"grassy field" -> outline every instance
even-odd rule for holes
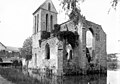
[[[41,84],[43,83],[39,83],[41,82],[36,79],[25,75],[20,71],[16,69],[12,68],[4,68],[0,67],[0,74],[1,76],[9,81],[13,82],[11,83],[20,84]]]

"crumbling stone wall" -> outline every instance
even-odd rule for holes
[[[106,64],[107,66],[106,57],[107,57],[106,54],[106,35],[104,31],[103,31],[101,26],[96,24],[89,21],[85,21],[87,22],[85,26],[85,28],[86,28],[84,32],[86,32],[90,27],[92,29],[93,37],[94,38],[93,43],[93,49],[94,51],[92,53],[92,59],[90,63],[87,64],[91,66],[88,67],[88,71],[91,67],[93,71],[94,70],[100,70],[106,73],[106,68],[107,68]],[[86,39],[86,37],[84,37],[82,38]],[[84,41],[84,43],[86,43],[85,39]]]
[[[53,5],[51,0],[46,0],[45,3],[40,6],[33,14],[34,15],[33,22],[34,23],[33,28],[33,33],[32,38],[33,42],[32,49],[32,59],[29,63],[29,68],[33,68],[40,69],[41,72],[46,72],[50,70],[53,73],[62,76],[60,75],[69,74],[76,73],[76,74],[80,73],[84,74],[88,71],[93,69],[98,70],[103,69],[103,70],[107,67],[106,64],[106,35],[104,31],[102,30],[101,26],[92,22],[88,21],[83,17],[82,16],[78,24],[79,25],[74,25],[74,21],[70,20],[59,25],[55,25],[60,28],[57,28],[55,32],[55,27],[52,28],[50,24],[51,24],[50,17],[53,16],[53,23],[52,27],[55,24],[57,24],[57,12]],[[86,33],[89,29],[90,30],[93,36],[93,45],[90,52],[92,53],[89,55],[92,55],[90,61],[88,61],[87,51],[86,42]],[[72,46],[71,50],[72,52],[72,58],[68,60],[68,52],[66,48],[67,45],[71,45]],[[50,2],[51,6],[51,7],[49,10],[48,6]],[[35,23],[37,19],[40,22],[37,24]],[[46,50],[46,45],[48,45],[48,47]],[[46,57],[46,56],[51,56],[47,58]],[[35,21],[35,17],[37,17],[36,20]],[[47,35],[49,36],[45,37],[43,37]],[[39,13],[39,19],[37,16],[38,16]],[[48,19],[47,17],[48,14]],[[72,37],[73,39],[70,38]],[[38,30],[37,28],[38,26]],[[54,35],[53,33],[54,31]]]
[[[72,49],[72,54],[73,52],[72,59],[68,60],[67,61],[67,57],[66,52],[67,52],[66,47],[69,42],[67,42],[68,40],[63,38],[62,40],[58,39],[59,38],[55,36],[45,40],[43,40],[39,48],[35,48],[33,51],[33,54],[36,52],[38,53],[37,56],[37,67],[41,69],[42,72],[45,72],[46,68],[47,68],[53,71],[51,72],[55,74],[62,76],[60,75],[75,74],[85,74],[90,71],[93,70],[106,70],[106,35],[104,31],[102,30],[101,26],[96,24],[89,21],[87,21],[83,24],[81,21],[76,27],[72,22],[73,21],[69,21],[64,24],[61,24],[61,27],[60,32],[62,32],[66,31],[66,33],[69,32],[69,34],[75,34],[75,32],[77,32],[79,36],[76,42],[79,44],[73,48]],[[93,35],[93,45],[91,50],[92,54],[92,61],[91,59],[89,63],[86,54],[86,32],[90,29]],[[48,43],[50,47],[50,59],[45,59],[46,52],[45,51],[45,45]],[[34,55],[33,56],[33,59],[35,59]],[[65,38],[67,38],[66,36]],[[34,65],[36,65],[35,63]],[[64,35],[63,36],[64,38]]]
[[[31,61],[33,63],[30,63],[31,68],[33,65],[35,69],[36,68],[40,69],[41,72],[45,72],[46,68],[48,68],[52,70],[52,72],[56,74],[57,73],[58,65],[57,60],[58,62],[57,58],[58,59],[57,57],[58,51],[57,52],[58,48],[57,45],[58,41],[56,37],[52,37],[54,38],[50,38],[41,42],[41,47],[37,48],[38,49],[33,49],[33,57]],[[50,59],[46,59],[46,52],[45,47],[47,43],[50,47]],[[35,65],[35,54],[37,54],[37,61],[36,59],[37,63]]]
[[[73,58],[69,61],[67,61],[64,54],[65,54],[65,48],[66,44],[64,44],[63,49],[63,71],[64,75],[66,73],[70,73],[70,74],[75,72],[80,73],[86,74],[85,73],[88,71],[90,71],[94,69],[95,70],[100,70],[105,71],[107,63],[106,62],[106,35],[104,31],[102,30],[101,26],[92,22],[86,20],[82,22],[81,22],[76,26],[75,27],[73,23],[71,22],[73,21],[69,21],[64,24],[61,25],[61,31],[70,31],[74,32],[77,31],[79,36],[79,37],[78,41],[79,45],[73,49]],[[92,57],[90,62],[88,62],[88,60],[86,56],[86,33],[88,30],[92,30],[91,31],[93,35],[93,44],[91,52]],[[74,72],[70,72],[70,71],[74,71]],[[76,71],[79,70],[79,72]]]

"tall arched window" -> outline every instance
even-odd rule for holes
[[[94,59],[95,53],[94,54],[95,47],[95,43],[94,30],[91,28],[89,28],[86,32],[86,56],[88,60],[88,62],[92,61]]]
[[[53,26],[53,16],[51,14],[50,21],[50,27],[52,28],[50,28],[52,32]]]
[[[38,33],[39,23],[39,14],[37,14],[37,31]]]
[[[50,59],[50,48],[48,42],[45,47],[46,57],[46,59]]]
[[[48,8],[49,12],[51,9],[51,5],[52,4],[48,3]]]
[[[48,31],[48,14],[46,14],[46,31]]]
[[[35,23],[34,29],[34,33],[36,33],[36,16],[33,17],[35,17],[34,22],[35,22],[34,25]]]
[[[35,66],[37,66],[37,54],[35,52]]]

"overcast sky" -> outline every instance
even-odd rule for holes
[[[0,43],[1,41],[4,45],[9,46],[18,47],[22,47],[24,40],[28,37],[32,35],[33,19],[32,13],[46,0],[0,0]],[[120,42],[117,41],[120,40],[120,12],[120,8],[116,8],[119,10],[115,11],[112,8],[111,11],[108,15],[107,13],[110,7],[110,1],[112,0],[86,0],[85,2],[81,4],[82,13],[86,18],[88,20],[96,23],[101,25],[104,31],[106,32],[107,36],[107,52],[109,53],[113,53],[120,52]],[[59,5],[58,0],[52,0],[59,14],[58,15],[58,23],[66,22],[67,18],[68,17],[64,16],[64,12],[63,14],[60,9],[61,9]]]

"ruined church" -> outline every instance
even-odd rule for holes
[[[34,26],[33,24],[33,29],[32,42],[33,40],[32,49],[32,59],[30,60],[28,68],[35,69],[39,70],[39,72],[49,72],[56,75],[63,76],[61,75],[72,74],[86,74],[91,71],[99,71],[107,73],[106,72],[107,67],[106,56],[107,56],[106,49],[106,34],[101,27],[102,26],[87,20],[83,17],[81,19],[78,24],[76,26],[72,20],[69,20],[63,23],[59,24],[57,24],[57,11],[51,0],[46,0],[43,4],[39,6],[39,7],[33,14],[33,20]],[[91,35],[87,35],[87,32],[90,32],[92,37],[91,39],[87,39]],[[88,46],[90,42],[90,44],[92,45]]]

